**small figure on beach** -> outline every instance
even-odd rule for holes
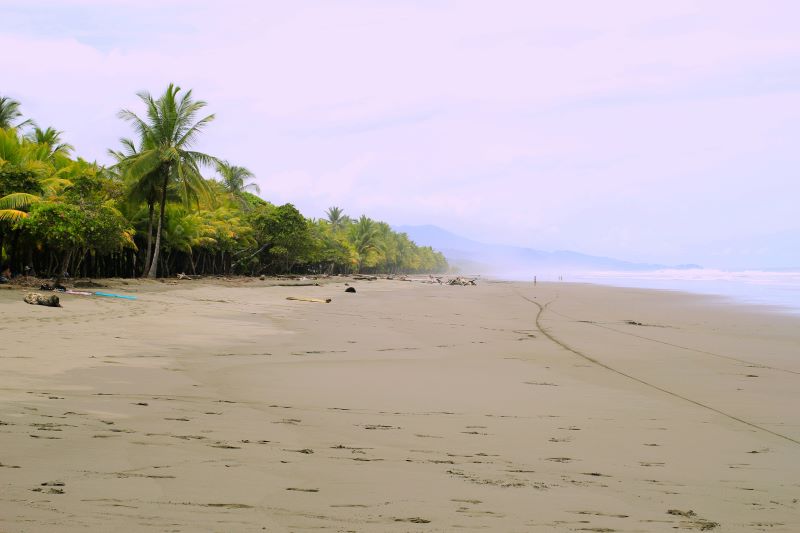
[[[536,286],[537,282],[537,278],[538,277],[534,276],[534,286]]]
[[[11,280],[12,276],[12,274],[9,265],[5,265],[0,272],[0,283],[7,283]]]

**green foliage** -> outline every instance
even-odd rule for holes
[[[44,245],[57,251],[61,252],[84,245],[88,239],[85,230],[87,226],[86,211],[75,205],[63,203],[39,202],[33,206],[29,215],[22,223],[22,227],[27,234]]]
[[[18,271],[26,267],[44,274],[103,275],[136,276],[185,272],[215,274],[245,273],[396,273],[441,272],[449,268],[443,255],[427,247],[419,247],[404,234],[395,233],[389,225],[363,215],[354,221],[339,207],[328,208],[323,219],[307,219],[291,204],[275,206],[250,191],[259,192],[248,169],[192,150],[198,135],[215,116],[198,117],[205,104],[171,84],[159,98],[139,93],[146,109],[143,118],[127,110],[119,115],[133,125],[138,140],[121,139],[121,150],[108,150],[116,163],[109,169],[70,155],[72,147],[62,141],[60,130],[35,128],[26,136],[11,127],[0,128],[0,257]],[[19,119],[18,104],[0,98],[0,111],[12,121]],[[200,170],[204,165],[217,171],[217,179],[204,179]]]
[[[287,204],[277,207],[269,205],[260,207],[251,215],[250,220],[254,229],[256,241],[261,244],[269,264],[275,267],[281,272],[289,272],[295,264],[308,261],[311,252],[313,248],[312,234],[306,220],[298,210],[291,204]]]
[[[42,201],[32,205],[29,215],[20,224],[21,229],[31,238],[45,246],[60,252],[65,252],[82,248],[96,253],[105,254],[117,251],[127,246],[133,247],[132,230],[120,212],[109,206],[100,206],[95,210],[86,210],[75,204]]]
[[[37,174],[31,170],[25,170],[13,165],[0,165],[0,197],[17,192],[24,192],[34,194],[40,194],[43,192]]]

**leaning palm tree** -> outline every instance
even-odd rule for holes
[[[249,179],[254,178],[254,174],[247,168],[230,164],[228,161],[220,161],[217,166],[217,171],[221,178],[221,182],[227,191],[235,198],[246,208],[250,205],[246,200],[245,193],[252,191],[260,194],[260,187],[255,183],[248,183]]]
[[[191,89],[179,97],[180,88],[171,83],[162,96],[155,100],[147,91],[136,94],[146,104],[146,118],[141,118],[130,110],[120,110],[119,117],[132,123],[140,138],[141,151],[126,160],[126,172],[135,180],[158,178],[159,214],[154,251],[147,275],[150,279],[156,277],[168,189],[171,182],[178,187],[186,201],[208,195],[208,185],[200,174],[199,165],[212,165],[218,162],[214,157],[190,149],[204,127],[215,118],[213,114],[196,120],[198,113],[206,106],[206,102],[193,100]]]
[[[20,103],[19,102],[8,97],[0,97],[0,128],[20,128],[28,125],[32,123],[29,119],[16,124],[11,123],[23,115],[19,110]]]

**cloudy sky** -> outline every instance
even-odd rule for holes
[[[197,148],[252,169],[266,199],[276,203],[293,202],[308,216],[320,216],[332,204],[398,225],[434,224],[476,240],[522,245],[546,250],[567,249],[637,261],[668,263],[694,262],[718,268],[800,266],[800,34],[800,1],[535,2],[445,0],[276,2],[147,0],[0,0],[1,93],[21,101],[26,115],[61,130],[83,157],[107,163],[106,150],[132,131],[115,116],[120,108],[142,109],[134,93],[143,89],[159,94],[170,81],[193,91],[217,116]]]

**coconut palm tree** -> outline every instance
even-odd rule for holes
[[[4,195],[0,199],[0,220],[15,221],[27,216],[26,210],[31,204],[40,200],[43,195],[53,195],[70,184],[69,180],[59,177],[56,169],[49,159],[47,149],[18,135],[14,128],[0,129],[0,169],[7,168],[11,172],[29,176],[29,187],[23,187],[29,190],[4,190],[5,186],[0,188]]]
[[[366,260],[371,253],[379,251],[381,246],[379,229],[376,223],[371,219],[363,214],[350,228],[350,240],[358,253],[359,259],[358,265],[360,270]]]
[[[336,206],[332,206],[326,210],[327,219],[331,226],[334,231],[335,232],[342,228],[346,223],[350,220],[348,216],[344,215],[344,211],[340,208]]]
[[[19,110],[20,103],[8,97],[4,97],[0,96],[0,128],[20,128],[28,125],[33,122],[30,120],[26,120],[16,124],[12,124],[15,120],[22,116],[22,114]]]
[[[44,130],[34,125],[34,129],[26,135],[27,139],[34,143],[43,145],[47,147],[49,153],[49,157],[53,157],[57,154],[69,156],[74,147],[67,143],[62,142],[61,138],[62,132],[49,127]]]
[[[140,176],[133,176],[126,171],[126,165],[134,160],[141,150],[137,148],[133,140],[126,138],[121,138],[122,150],[108,150],[108,154],[115,159],[116,163],[110,168],[118,173],[125,185],[126,193],[126,198],[130,205],[138,207],[144,201],[147,205],[148,214],[145,259],[143,269],[145,274],[150,265],[152,256],[154,207],[158,197],[160,179],[157,172],[153,172]]]
[[[136,94],[146,105],[146,115],[144,119],[129,110],[121,110],[118,116],[132,124],[140,137],[140,152],[126,159],[126,170],[134,181],[158,178],[159,214],[154,250],[147,276],[151,278],[156,277],[162,230],[164,223],[168,188],[171,182],[177,186],[186,201],[208,195],[208,186],[200,173],[199,165],[213,165],[218,162],[214,157],[190,149],[205,126],[214,119],[213,113],[197,120],[198,113],[206,106],[206,102],[193,100],[191,89],[179,97],[180,88],[171,83],[164,93],[156,100],[147,91]]]
[[[254,178],[254,174],[248,169],[244,167],[233,165],[227,161],[220,161],[217,166],[217,171],[221,178],[221,182],[227,191],[241,204],[243,208],[248,209],[250,205],[246,199],[245,194],[251,192],[260,193],[260,187],[255,183],[248,183],[249,179]]]

